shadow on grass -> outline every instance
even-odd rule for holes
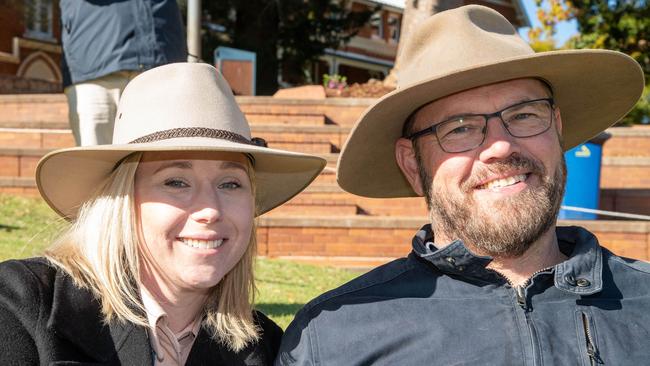
[[[22,229],[21,227],[12,225],[0,224],[0,231],[12,232],[16,230]]]
[[[306,287],[307,287],[307,284],[303,283],[299,283],[294,280],[294,281],[271,280],[270,280],[261,278],[256,280],[257,283],[263,283],[279,285],[284,286]]]
[[[304,304],[296,303],[291,304],[287,303],[258,303],[255,308],[262,312],[270,317],[291,316],[298,312],[298,310],[302,308]]]

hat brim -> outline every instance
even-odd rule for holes
[[[368,108],[355,125],[339,157],[337,168],[337,181],[344,190],[357,195],[380,198],[417,196],[397,165],[395,158],[395,142],[401,137],[403,125],[407,117],[420,106],[449,95],[480,86],[521,78],[541,78],[552,86],[555,100],[561,111],[563,126],[563,146],[567,150],[593,137],[618,121],[635,105],[641,95],[644,84],[643,72],[637,62],[628,56],[618,52],[606,50],[564,50],[539,53],[517,57],[453,72],[398,89],[386,95]]]
[[[63,149],[51,152],[40,160],[36,172],[36,181],[40,194],[53,210],[63,217],[69,220],[76,218],[79,209],[102,185],[119,161],[134,152],[160,151],[197,151],[236,152],[252,155],[254,162],[256,193],[256,203],[258,214],[262,214],[286,202],[308,186],[318,175],[326,164],[326,160],[316,156],[209,138],[176,138],[144,144],[104,145]]]

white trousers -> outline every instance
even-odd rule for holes
[[[69,122],[77,145],[82,146],[110,144],[112,139],[115,116],[119,99],[127,83],[140,72],[134,71],[120,71],[99,78],[68,86],[64,91],[67,97],[69,109]]]

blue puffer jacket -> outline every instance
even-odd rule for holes
[[[650,365],[650,264],[619,257],[599,246],[596,238],[585,229],[574,227],[558,228],[556,232],[561,250],[569,256],[569,260],[534,275],[526,287],[513,288],[500,274],[485,268],[491,258],[474,256],[459,241],[437,251],[431,242],[430,227],[424,227],[413,240],[413,252],[407,257],[383,266],[315,299],[303,308],[286,331],[276,365],[603,365]]]
[[[117,71],[130,70],[144,70],[170,62],[182,62],[187,60],[187,50],[185,33],[182,25],[181,16],[176,0],[60,0],[63,54],[62,66],[64,86],[101,77]]]

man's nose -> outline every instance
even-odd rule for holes
[[[501,118],[496,116],[492,116],[486,125],[485,138],[483,143],[480,147],[479,158],[482,162],[488,163],[494,160],[499,160],[508,157],[514,152],[519,152],[519,147],[517,139],[508,132]]]

